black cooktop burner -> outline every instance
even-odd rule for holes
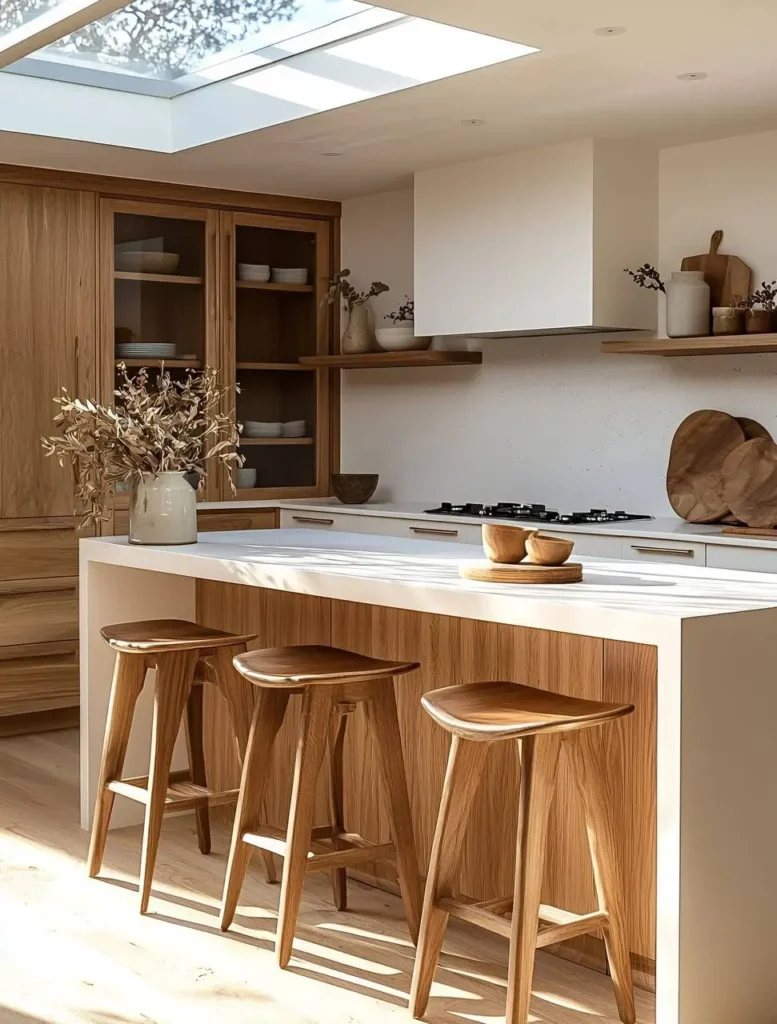
[[[530,504],[507,502],[501,502],[491,505],[473,503],[457,504],[443,502],[439,508],[425,510],[429,514],[478,517],[483,518],[545,523],[572,524],[610,523],[652,519],[652,516],[625,513],[622,509],[611,512],[605,509],[592,509],[586,512],[577,512],[562,514],[541,504]]]

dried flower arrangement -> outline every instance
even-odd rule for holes
[[[665,286],[656,268],[647,263],[633,271],[628,268],[624,268],[624,272],[628,273],[639,287],[657,291],[666,292]]]
[[[414,300],[406,295],[405,297],[406,301],[400,305],[396,310],[385,315],[384,319],[391,320],[395,326],[404,323],[414,323]]]
[[[762,281],[761,287],[752,292],[752,294],[743,299],[738,299],[736,304],[738,308],[753,309],[760,309],[771,312],[777,309],[777,281],[768,282]]]
[[[120,383],[114,393],[116,401],[113,407],[73,398],[64,387],[61,396],[53,400],[60,410],[53,420],[62,433],[40,440],[47,454],[55,457],[63,467],[66,461],[72,464],[77,500],[86,509],[81,525],[85,526],[106,518],[112,504],[113,489],[117,483],[137,483],[145,476],[155,476],[167,472],[189,472],[204,476],[204,460],[215,459],[225,467],[234,494],[232,471],[245,460],[235,449],[239,443],[239,432],[233,408],[225,413],[227,395],[239,388],[222,386],[218,380],[218,371],[208,365],[203,371],[188,371],[182,380],[174,380],[163,365],[152,387],[148,368],[143,368],[132,378],[123,363],[119,365]]]
[[[350,312],[355,306],[363,305],[370,299],[390,290],[387,285],[379,281],[373,281],[368,291],[357,291],[348,279],[351,272],[346,268],[335,273],[323,301],[333,304],[337,299],[338,295],[342,297],[344,308]]]

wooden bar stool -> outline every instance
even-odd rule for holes
[[[112,683],[88,859],[89,877],[96,877],[101,867],[116,793],[146,805],[140,877],[140,913],[147,911],[163,815],[167,812],[195,809],[199,849],[205,855],[211,850],[209,807],[237,801],[238,790],[215,792],[208,790],[203,749],[203,683],[213,684],[225,699],[234,727],[238,753],[241,763],[246,749],[254,701],[254,690],[233,670],[232,655],[246,650],[246,643],[256,635],[235,635],[182,620],[153,620],[107,626],[101,630],[102,636],[117,654]],[[147,669],[156,668],[149,776],[121,779],[136,702],[144,684]],[[184,714],[190,769],[170,772],[173,750]],[[269,879],[274,881],[274,866],[270,854],[265,859]]]
[[[311,645],[252,651],[234,658],[235,667],[246,679],[260,687],[244,764],[221,910],[221,929],[231,926],[253,846],[284,856],[276,950],[279,965],[285,968],[290,958],[305,874],[309,871],[334,870],[335,902],[340,910],[346,906],[345,869],[349,864],[395,861],[407,920],[414,942],[417,938],[420,916],[421,892],[392,677],[418,669],[415,663],[382,661],[335,648]],[[349,710],[363,701],[368,724],[375,742],[382,785],[387,803],[392,842],[377,845],[345,831],[342,815],[342,745]],[[302,708],[288,826],[286,832],[263,825],[261,811],[271,750],[292,694],[302,695]],[[332,823],[313,829],[316,784],[329,738],[331,749]],[[311,846],[323,848],[325,852],[311,852]]]
[[[426,711],[444,728],[453,734],[425,890],[421,927],[410,998],[412,1016],[420,1019],[426,1009],[449,914],[510,938],[506,1024],[526,1024],[531,995],[535,949],[600,929],[604,931],[607,956],[620,1018],[624,1024],[634,1024],[635,1012],[623,900],[608,791],[606,758],[599,729],[591,728],[632,713],[635,707],[578,699],[514,683],[490,682],[451,687],[427,693],[421,700]],[[514,895],[467,905],[454,899],[454,885],[468,817],[491,742],[520,739],[521,780]],[[549,810],[554,790],[562,740],[574,758],[575,774],[584,805],[599,911],[579,916],[540,903]],[[502,916],[512,911],[511,921]]]

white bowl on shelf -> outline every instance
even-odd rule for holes
[[[281,268],[273,267],[271,271],[271,278],[274,283],[293,284],[306,284],[308,279],[308,272],[307,268]]]
[[[242,436],[248,438],[281,437],[282,422],[244,421]]]
[[[296,421],[289,421],[281,423],[281,436],[286,437],[301,437],[305,435],[306,425],[306,420],[298,420]]]
[[[266,282],[270,280],[270,265],[261,265],[237,263],[237,274],[238,280],[247,281]]]
[[[235,470],[235,481],[237,489],[249,489],[256,487],[257,477],[257,469],[242,467]]]
[[[431,337],[420,337],[415,335],[413,325],[399,327],[395,326],[375,329],[376,340],[380,348],[385,351],[398,351],[423,350],[429,348]]]
[[[156,251],[134,250],[115,250],[114,260],[115,270],[122,272],[139,273],[171,274],[177,269],[180,259],[180,255],[176,253],[169,253]]]
[[[116,354],[118,357],[131,358],[153,358],[158,359],[171,358],[175,358],[176,354],[176,345],[173,343],[118,343],[116,346]]]

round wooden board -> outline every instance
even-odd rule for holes
[[[734,515],[749,527],[766,528],[777,526],[777,445],[767,438],[757,438],[744,442],[725,459],[722,470],[724,479],[726,501]]]
[[[737,421],[744,431],[746,440],[761,438],[766,438],[772,442],[773,438],[770,433],[762,424],[755,420],[747,417],[737,417]]]
[[[731,511],[724,494],[722,466],[727,456],[745,442],[745,430],[734,417],[716,410],[700,410],[689,415],[679,426],[672,441],[667,472],[667,492],[671,506],[680,517],[691,523],[710,523],[720,520]]]
[[[582,564],[569,562],[559,566],[542,566],[530,563],[508,564],[481,561],[463,564],[459,570],[459,575],[463,578],[482,582],[532,584],[558,584],[580,582],[582,578]]]

